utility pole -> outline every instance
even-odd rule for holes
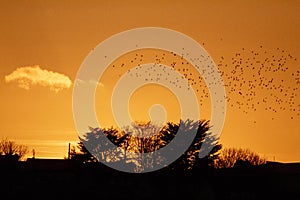
[[[33,149],[32,152],[32,158],[35,158],[35,149]]]
[[[68,147],[68,159],[70,159],[70,146],[71,144],[69,142]]]

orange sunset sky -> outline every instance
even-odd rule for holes
[[[29,146],[29,150],[35,149],[36,157],[62,158],[67,155],[68,143],[76,144],[78,137],[73,119],[72,106],[73,85],[78,71],[84,59],[99,43],[113,35],[126,30],[141,27],[160,27],[172,29],[186,34],[202,45],[210,55],[221,72],[227,95],[227,110],[225,122],[220,141],[225,147],[237,147],[250,148],[268,159],[283,162],[297,162],[300,157],[300,94],[300,2],[291,0],[235,1],[179,1],[175,0],[133,1],[97,1],[85,0],[63,1],[48,1],[29,0],[25,1],[0,1],[0,8],[0,111],[0,137],[4,137]],[[170,53],[156,50],[143,50],[123,55],[111,64],[98,85],[96,97],[97,118],[104,127],[115,125],[109,106],[112,87],[120,76],[136,64],[131,62],[138,55],[144,55],[144,59],[150,61],[158,57],[165,56],[165,64],[170,64],[175,60]],[[130,110],[134,120],[148,120],[148,108],[157,103],[164,105],[167,112],[167,120],[178,120],[179,113],[178,104],[173,94],[165,88],[150,85],[142,88],[135,92],[130,101]],[[193,89],[198,90],[197,95],[200,100],[201,118],[210,119],[210,103],[204,83],[199,77],[194,83]],[[195,80],[199,76],[190,69],[186,77]],[[188,66],[178,66],[182,73],[184,67],[192,68]],[[126,68],[119,67],[124,63]]]

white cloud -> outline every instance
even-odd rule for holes
[[[98,82],[94,80],[92,80],[84,81],[80,79],[77,79],[73,82],[76,82],[73,84],[78,85],[76,84],[87,85],[91,85],[102,88],[104,87],[104,84],[102,82]]]
[[[27,66],[18,68],[10,74],[6,76],[5,77],[5,81],[8,82],[17,82],[19,87],[28,90],[30,89],[32,85],[38,85],[46,87],[49,87],[51,91],[59,92],[61,90],[70,88],[72,84],[72,82],[69,77],[63,74],[57,72],[49,71],[45,69],[41,69],[40,66],[36,65],[37,66]]]

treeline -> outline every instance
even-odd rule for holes
[[[191,143],[186,149],[177,159],[166,167],[168,170],[179,171],[196,170],[200,168],[231,168],[239,166],[248,166],[265,164],[267,160],[249,149],[235,148],[223,148],[219,141],[210,130],[210,125],[208,120],[202,120],[196,121],[186,120],[178,123],[168,122],[165,126],[161,127],[155,124],[149,122],[145,123],[135,123],[130,126],[125,127],[121,130],[113,127],[105,128],[90,127],[90,131],[80,137],[77,146],[72,146],[70,153],[65,159],[70,159],[79,163],[114,162],[127,161],[123,163],[134,166],[134,169],[137,173],[143,171],[145,167],[151,168],[153,166],[163,163],[166,159],[164,155],[156,154],[151,159],[146,162],[136,155],[154,153],[170,144],[179,131],[185,136],[193,135]],[[28,151],[28,147],[5,138],[0,141],[0,161],[17,161],[24,160]],[[182,148],[186,141],[183,140],[178,142],[173,148],[170,153],[176,152],[176,150]],[[118,147],[118,151],[110,149],[107,141],[111,142],[114,146]],[[206,155],[199,157],[199,154],[207,151]]]
[[[151,167],[165,161],[165,157],[158,155],[153,159],[146,163],[142,161],[140,157],[135,155],[142,153],[156,152],[158,150],[167,146],[175,138],[180,128],[180,133],[184,135],[194,134],[193,139],[191,143],[181,156],[171,164],[166,167],[170,170],[179,171],[196,170],[202,168],[230,168],[240,165],[246,166],[266,164],[266,160],[256,153],[248,149],[227,148],[223,148],[219,141],[210,130],[210,126],[209,121],[205,120],[193,121],[187,120],[176,123],[169,122],[163,127],[150,123],[135,123],[120,130],[113,127],[104,129],[90,127],[90,131],[79,138],[80,141],[77,146],[73,146],[69,158],[77,161],[81,163],[96,162],[100,161],[105,162],[119,162],[126,159],[126,163],[134,165],[136,172],[142,171],[146,167]],[[107,147],[109,142],[104,142],[107,137],[109,141],[119,148],[118,152]],[[185,140],[174,148],[183,148],[179,145],[185,145]],[[199,157],[199,154],[203,151],[207,151],[206,155]]]

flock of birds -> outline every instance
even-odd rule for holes
[[[245,113],[252,111],[259,111],[263,110],[275,114],[285,113],[288,110],[290,120],[300,116],[300,103],[298,93],[300,81],[300,69],[290,66],[296,66],[297,59],[284,50],[278,48],[270,53],[262,48],[264,46],[260,46],[258,50],[254,51],[255,50],[247,51],[244,47],[241,52],[237,53],[227,62],[223,56],[217,64],[221,72],[227,91],[227,101],[231,107],[236,107]],[[269,115],[274,121],[274,115]]]
[[[270,116],[272,120],[278,115],[285,114],[291,119],[300,118],[300,100],[298,95],[300,82],[300,68],[291,67],[297,65],[297,59],[286,51],[278,48],[269,52],[261,46],[254,50],[248,50],[244,48],[230,57],[221,56],[214,64],[209,56],[202,56],[198,58],[189,58],[198,62],[196,63],[202,63],[206,66],[196,65],[195,67],[200,70],[202,74],[199,74],[195,68],[184,57],[189,57],[188,53],[180,55],[175,53],[161,50],[146,54],[135,52],[119,65],[112,65],[116,69],[127,67],[127,71],[130,75],[142,78],[146,81],[152,82],[164,79],[168,81],[176,87],[185,87],[188,89],[194,89],[198,96],[200,106],[209,100],[210,96],[208,88],[213,84],[220,83],[220,80],[215,75],[215,70],[217,69],[222,78],[222,83],[225,87],[227,104],[229,108],[238,109],[244,113],[261,111],[268,112],[267,116]],[[177,78],[173,78],[170,70],[166,70],[166,66],[182,74],[182,78],[188,80],[188,85],[182,85],[182,82]],[[146,69],[141,70],[140,65],[150,62],[154,64]],[[203,75],[210,77],[210,82],[204,82]],[[210,67],[215,64],[217,68]]]

